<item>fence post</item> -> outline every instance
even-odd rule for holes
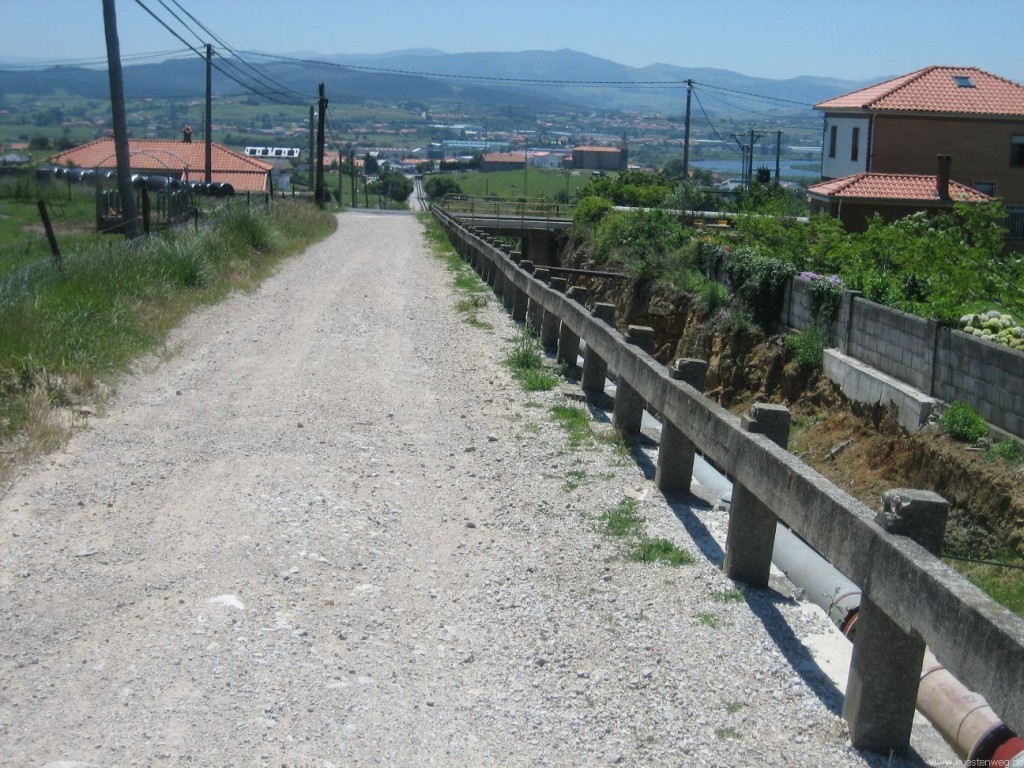
[[[602,399],[604,395],[607,366],[606,362],[588,345],[585,352],[581,383],[582,388],[589,399]],[[615,313],[615,305],[608,303],[596,303],[592,312],[594,317],[614,327]]]
[[[765,587],[768,583],[777,519],[775,514],[749,490],[738,482],[734,482],[730,507],[724,565],[723,569],[727,576],[755,588]],[[752,406],[749,416],[744,416],[741,422],[746,431],[763,434],[782,448],[787,448],[791,416],[786,406],[757,403]]]
[[[683,431],[670,421],[663,420],[661,435],[656,467],[655,482],[662,494],[683,493],[688,492],[691,484],[696,448]],[[703,394],[707,370],[707,361],[696,359],[678,358],[669,372],[671,378],[685,383]]]
[[[848,721],[853,747],[886,754],[890,751],[904,753],[909,745],[925,648],[924,639],[901,628],[880,609],[872,598],[872,591],[884,589],[885,583],[876,583],[870,575],[863,589],[842,716]],[[889,533],[909,537],[936,556],[940,553],[948,515],[948,502],[930,490],[894,489],[883,494],[883,507],[874,520]]]
[[[563,323],[558,332],[558,362],[565,366],[565,376],[573,379],[579,375],[579,367],[575,364],[580,352],[580,337],[567,323]],[[581,304],[587,303],[587,289],[579,285],[575,285],[564,292],[567,297]],[[563,279],[562,286],[566,285]],[[553,280],[552,286],[556,285]]]
[[[54,261],[55,266],[59,272],[63,270],[62,255],[56,239],[44,200],[41,199],[37,201],[37,205]]]
[[[617,378],[612,420],[613,426],[622,436],[627,444],[633,444],[639,440],[643,414],[647,403],[633,387],[620,373]],[[639,347],[649,354],[653,351],[654,329],[648,326],[629,325],[625,339],[627,343]]]

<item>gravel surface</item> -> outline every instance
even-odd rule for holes
[[[696,495],[691,506],[666,504],[638,462],[600,442],[572,451],[549,408],[567,402],[561,391],[524,395],[502,364],[515,326],[493,302],[481,314],[495,329],[471,328],[455,313],[449,275],[425,253],[414,216],[342,214],[337,235],[287,263],[262,289],[199,312],[174,333],[165,351],[123,382],[107,413],[74,437],[66,449],[20,471],[0,505],[0,766],[300,766],[883,765],[888,761],[850,749],[839,695],[799,641],[829,631],[828,619],[776,591],[753,592],[739,601],[713,559],[724,520]],[[667,537],[695,555],[695,564],[678,568],[628,562],[623,544],[600,533],[593,517],[628,497],[637,499],[650,536]]]

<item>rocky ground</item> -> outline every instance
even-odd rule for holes
[[[72,439],[66,450],[20,470],[0,501],[0,764],[5,766],[317,766],[349,765],[922,765],[918,756],[892,761],[849,748],[840,695],[821,667],[841,653],[821,638],[835,638],[825,616],[790,597],[791,587],[741,594],[721,574],[717,561],[725,519],[706,490],[670,504],[652,486],[644,463],[599,442],[572,450],[549,408],[567,401],[560,391],[524,395],[501,362],[515,331],[506,314],[491,302],[480,317],[493,324],[493,331],[467,326],[454,310],[449,278],[423,247],[413,216],[344,214],[336,235],[288,263],[259,290],[193,315],[154,358],[126,380],[104,414]],[[595,517],[627,498],[637,499],[649,535],[667,537],[696,557],[679,569],[626,561],[622,543],[600,533]],[[950,755],[918,741],[920,751],[936,764]],[[808,645],[833,649],[812,657]]]

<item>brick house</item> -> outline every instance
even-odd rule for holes
[[[807,190],[812,214],[826,213],[840,220],[848,232],[863,232],[868,222],[875,214],[890,222],[919,211],[934,212],[951,209],[956,201],[989,202],[992,198],[974,189],[950,180],[948,163],[942,163],[938,174],[931,175],[874,173],[860,173],[811,185]]]
[[[1024,242],[1024,86],[974,67],[930,66],[814,105],[824,113],[822,176],[824,183],[861,174],[927,175],[937,184],[936,164],[939,154],[952,157],[950,190],[965,186],[1001,200],[1006,207],[1010,241]]]

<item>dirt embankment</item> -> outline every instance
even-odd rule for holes
[[[946,542],[949,553],[987,557],[1009,547],[1024,555],[1024,469],[1006,461],[987,462],[983,452],[950,440],[932,426],[912,436],[902,429],[887,408],[864,406],[847,400],[833,383],[817,372],[801,369],[784,343],[784,331],[767,335],[758,328],[730,331],[724,312],[709,315],[695,297],[630,281],[589,280],[590,300],[614,303],[620,331],[630,324],[648,325],[655,329],[655,357],[666,364],[678,357],[696,357],[709,361],[705,394],[738,414],[747,410],[752,402],[784,403],[792,409],[794,426],[789,448],[811,466],[872,508],[879,508],[881,493],[890,488],[905,487],[933,490],[951,502],[951,516]]]

